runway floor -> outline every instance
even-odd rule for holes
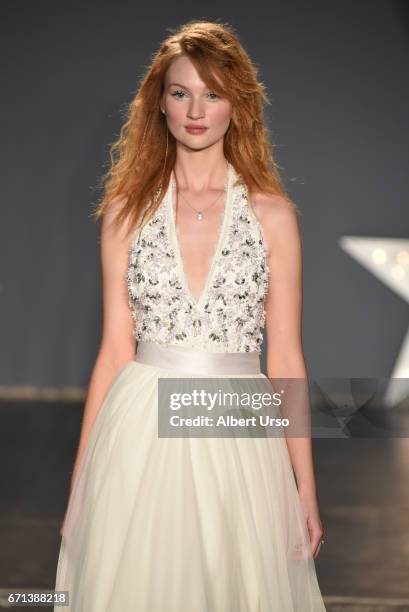
[[[317,574],[328,612],[409,612],[409,440],[405,438],[383,439],[358,438],[352,439],[326,439],[314,439],[314,457],[321,516],[326,529],[324,545],[316,562]],[[52,590],[60,541],[59,528],[65,510],[70,471],[74,460],[79,433],[83,406],[81,402],[4,401],[0,402],[1,435],[0,466],[0,608],[7,608],[5,596],[10,589]],[[15,611],[29,608],[13,607]]]

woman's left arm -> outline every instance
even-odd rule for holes
[[[304,379],[307,389],[307,375],[302,344],[302,244],[296,205],[283,197],[264,194],[252,198],[253,209],[261,224],[265,243],[268,250],[269,286],[265,304],[266,313],[267,351],[267,376],[272,379]],[[323,528],[319,516],[316,485],[314,471],[311,435],[303,437],[285,437],[297,483],[298,490],[309,525],[312,549],[316,552],[323,532]],[[301,410],[306,410],[304,405]]]

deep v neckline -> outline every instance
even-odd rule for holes
[[[192,293],[186,273],[179,242],[176,231],[175,211],[173,206],[174,198],[176,191],[176,184],[173,169],[170,178],[166,201],[171,244],[173,245],[180,277],[182,283],[187,296],[197,309],[201,308],[208,294],[210,284],[213,279],[216,264],[224,243],[227,228],[230,220],[231,208],[234,174],[232,165],[228,161],[227,178],[227,186],[225,196],[225,203],[223,215],[213,253],[208,264],[208,269],[203,286],[198,299]]]

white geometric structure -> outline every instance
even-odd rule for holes
[[[409,304],[409,239],[343,236],[339,241],[340,247],[393,291],[402,297]],[[408,328],[398,356],[390,378],[409,378],[409,328]],[[387,389],[385,396],[385,403],[390,406],[394,405],[406,396],[409,391],[409,385],[401,384],[393,386],[393,379]]]

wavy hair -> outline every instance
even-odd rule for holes
[[[167,29],[172,33],[162,43],[155,53],[146,73],[140,82],[136,94],[126,109],[119,137],[110,147],[110,168],[100,181],[104,194],[94,213],[97,220],[106,212],[111,203],[122,203],[115,220],[118,224],[130,216],[132,228],[142,223],[145,216],[149,219],[157,208],[166,191],[176,159],[176,140],[168,129],[165,116],[160,110],[160,101],[163,91],[165,75],[172,61],[183,54],[190,58],[203,82],[218,95],[229,100],[232,106],[232,115],[229,127],[224,136],[224,155],[250,190],[282,195],[288,199],[280,173],[280,168],[273,158],[273,149],[264,115],[264,106],[270,103],[263,84],[257,77],[257,70],[229,24],[197,20],[192,20],[176,29]]]

